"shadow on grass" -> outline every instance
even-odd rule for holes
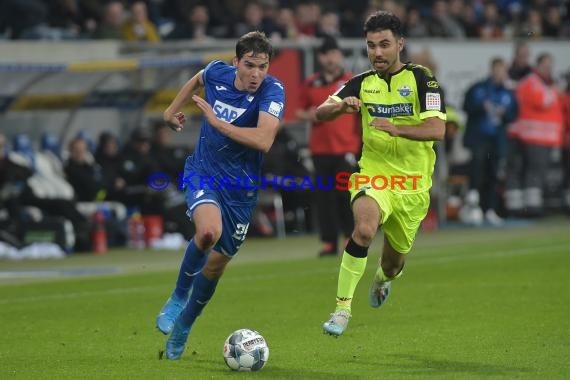
[[[392,366],[398,370],[401,374],[418,375],[429,375],[431,371],[435,375],[448,375],[452,374],[465,375],[469,375],[477,377],[500,376],[510,378],[525,375],[530,375],[533,371],[529,368],[517,367],[506,365],[501,365],[485,363],[459,361],[443,359],[436,359],[432,357],[413,354],[388,354],[385,356],[394,358],[398,361],[393,364],[384,362],[382,365]]]
[[[315,369],[301,368],[301,366],[289,368],[280,367],[269,363],[260,371],[256,372],[246,372],[232,371],[221,361],[204,359],[198,359],[194,357],[189,374],[193,369],[201,372],[203,371],[207,373],[209,378],[234,377],[239,376],[240,379],[248,378],[265,379],[281,379],[288,380],[295,379],[336,380],[347,380],[347,374],[336,373],[334,366],[328,369]],[[351,380],[365,379],[366,378],[355,374],[350,376]]]

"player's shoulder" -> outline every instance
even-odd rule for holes
[[[376,72],[373,70],[368,70],[361,73],[354,75],[347,80],[347,85],[352,87],[357,86],[361,86],[364,81],[368,79],[372,79],[377,78]]]
[[[367,78],[372,77],[376,74],[376,71],[374,70],[367,70],[363,72],[352,76],[353,77],[349,80],[357,81],[361,81]]]
[[[204,69],[204,74],[207,76],[214,74],[217,75],[222,75],[225,73],[232,73],[235,71],[235,67],[231,66],[225,62],[224,62],[220,60],[212,60]]]
[[[413,63],[409,62],[411,63],[406,63],[404,69],[412,72],[414,75],[432,78],[434,77],[432,70],[425,66],[419,64]]]
[[[262,87],[264,92],[275,93],[284,93],[285,91],[285,87],[283,83],[278,79],[275,77],[271,75],[267,75],[264,79],[263,85]]]

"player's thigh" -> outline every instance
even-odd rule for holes
[[[391,214],[393,209],[392,204],[391,193],[386,189],[381,190],[368,187],[358,190],[357,191],[354,187],[349,189],[351,198],[352,208],[356,223],[364,221],[376,221],[376,226],[383,224]]]
[[[400,254],[406,254],[411,250],[422,221],[425,217],[429,208],[429,192],[423,192],[414,194],[394,194],[394,198],[393,202],[394,208],[393,212],[383,225],[383,230],[388,241],[393,249]]]
[[[246,237],[255,207],[255,205],[249,206],[242,206],[228,205],[227,202],[222,202],[220,209],[222,217],[222,232],[219,240],[213,249],[229,257],[233,257],[237,253]]]

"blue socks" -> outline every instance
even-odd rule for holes
[[[203,252],[197,247],[193,238],[189,243],[182,261],[174,293],[175,296],[181,299],[185,299],[188,297],[188,293],[193,284],[194,279],[200,272],[206,261],[209,252]]]
[[[181,314],[182,321],[185,325],[190,326],[193,324],[196,319],[201,313],[204,308],[213,295],[215,291],[218,281],[218,279],[210,280],[205,277],[202,272],[199,272],[194,279],[193,289],[188,303]]]

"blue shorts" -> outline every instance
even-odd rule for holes
[[[197,190],[185,185],[183,187],[188,208],[187,214],[191,221],[195,210],[199,205],[208,203],[216,205],[220,209],[222,224],[222,233],[220,239],[212,249],[232,258],[238,251],[246,237],[249,225],[256,205],[246,205],[242,206],[236,205],[228,205],[228,195],[218,190],[204,189],[200,189],[199,184],[199,178],[197,177],[191,180]]]

